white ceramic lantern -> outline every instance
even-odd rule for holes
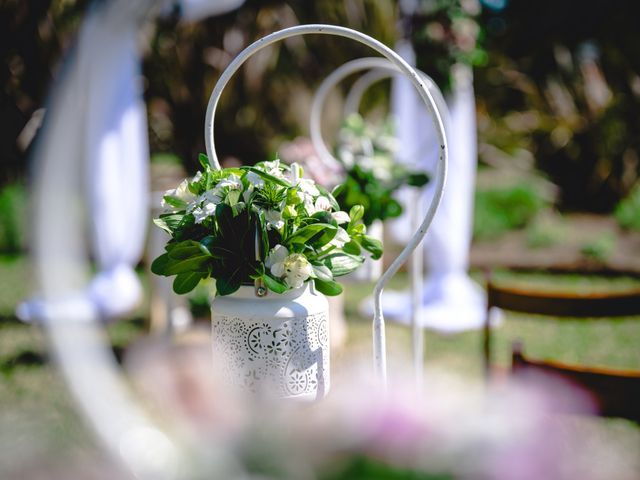
[[[213,348],[223,377],[233,385],[254,392],[278,397],[313,400],[322,398],[329,390],[330,378],[328,303],[325,297],[316,291],[310,282],[306,282],[302,287],[280,294],[269,292],[263,297],[256,296],[254,286],[244,286],[232,295],[215,297],[212,303],[212,320]]]

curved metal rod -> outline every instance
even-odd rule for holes
[[[260,39],[245,48],[225,69],[215,86],[210,97],[205,119],[205,141],[208,158],[213,168],[220,169],[219,161],[215,150],[214,129],[215,112],[223,90],[232,76],[251,55],[276,42],[296,35],[315,34],[328,34],[353,39],[372,48],[397,66],[399,71],[407,76],[418,91],[430,114],[435,126],[440,148],[434,197],[423,222],[405,248],[378,281],[374,290],[373,348],[374,352],[374,366],[377,376],[386,384],[386,351],[384,319],[381,306],[381,295],[386,284],[422,240],[434,216],[442,196],[447,171],[447,146],[444,128],[437,105],[427,87],[423,78],[403,59],[394,51],[377,40],[359,32],[345,27],[319,24],[311,24],[292,27],[275,32]]]
[[[328,94],[338,83],[351,74],[361,70],[371,69],[356,80],[350,89],[345,100],[344,111],[345,116],[357,112],[363,96],[367,89],[373,84],[398,73],[397,67],[385,59],[377,57],[368,57],[347,62],[326,77],[316,92],[312,104],[310,119],[310,133],[314,147],[325,162],[339,162],[330,152],[323,139],[321,128],[321,119]],[[423,286],[423,259],[422,250],[418,248],[412,252],[410,266],[410,284],[412,311],[411,319],[412,335],[412,346],[414,373],[417,388],[421,388],[423,377],[424,341],[423,332],[418,320],[418,305],[420,304]],[[448,125],[448,108],[441,92],[433,80],[423,72],[418,71],[422,76],[438,107],[442,116],[445,117],[445,125]],[[410,216],[411,228],[418,228],[420,218],[416,211],[412,211]],[[415,195],[414,200],[419,202],[419,195]]]
[[[367,68],[372,68],[359,77],[350,88],[345,99],[343,111],[345,117],[358,112],[363,97],[368,88],[379,81],[390,78],[398,73],[398,69],[386,60],[378,57],[370,57],[351,61],[345,64],[340,68],[341,74],[327,77],[314,96],[310,127],[315,149],[318,151],[323,150],[326,156],[330,151],[324,142],[321,130],[321,119],[328,92],[347,76],[352,73]],[[410,266],[410,289],[412,310],[411,315],[412,347],[414,375],[418,390],[422,387],[424,366],[424,334],[418,318],[423,288],[423,256],[421,248],[417,248],[412,252]],[[440,90],[432,79],[422,71],[418,71],[423,77],[444,119],[445,129],[448,124],[448,107]],[[410,221],[411,229],[417,228],[420,218],[417,210],[411,210],[410,215]],[[412,202],[420,202],[420,193],[412,195]],[[405,160],[409,161],[413,156],[411,151]],[[336,161],[332,156],[323,161]]]
[[[402,72],[396,65],[383,58],[377,57],[365,57],[348,62],[339,67],[324,79],[313,98],[310,114],[310,136],[315,150],[324,162],[330,164],[340,164],[339,160],[335,158],[327,146],[322,136],[321,123],[324,106],[329,93],[334,87],[351,74],[364,70],[372,70],[359,78],[351,88],[345,100],[344,111],[345,115],[357,112],[364,92],[374,83]],[[440,90],[434,81],[423,71],[415,70],[420,76],[429,92],[432,96],[444,125],[448,124],[448,108],[445,100]]]
[[[343,113],[346,116],[359,111],[360,104],[365,92],[374,84],[380,81],[387,79],[391,76],[387,70],[383,68],[373,68],[367,72],[366,72],[356,79],[348,91],[344,101]],[[437,103],[436,95],[433,96]],[[432,96],[434,93],[432,90]]]

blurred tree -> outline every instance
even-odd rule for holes
[[[204,151],[203,122],[207,100],[220,73],[239,51],[258,38],[276,30],[302,23],[329,23],[346,25],[372,35],[392,46],[395,36],[395,7],[393,2],[376,0],[350,0],[346,2],[262,1],[250,0],[235,12],[194,25],[182,25],[169,22],[160,23],[145,62],[152,148],[156,150],[173,150],[186,159],[188,170],[197,168],[197,153]],[[245,163],[255,163],[273,154],[284,139],[291,138],[305,131],[312,94],[317,82],[342,63],[358,56],[372,55],[370,50],[350,40],[323,36],[293,38],[269,48],[251,58],[244,67],[230,82],[220,104],[216,117],[216,142],[220,157],[233,156]]]
[[[204,151],[203,128],[206,105],[213,85],[224,68],[240,50],[256,39],[275,30],[300,23],[332,23],[350,26],[392,45],[395,35],[395,4],[387,0],[315,1],[248,0],[239,10],[195,24],[182,24],[173,19],[160,20],[143,32],[147,49],[144,63],[145,95],[148,106],[151,147],[152,152],[174,152],[182,158],[188,170],[197,169],[197,153]],[[220,157],[233,156],[248,164],[263,160],[277,149],[282,139],[295,136],[306,128],[310,99],[314,86],[323,76],[346,60],[373,53],[349,39],[315,38],[293,38],[253,57],[229,85],[218,109],[216,135]],[[9,40],[0,43],[3,62],[1,79],[3,87],[0,103],[0,144],[3,154],[0,185],[25,174],[29,147],[39,124],[49,86],[56,73],[60,58],[73,39],[89,0],[52,0],[37,2],[6,0],[0,4],[0,27]]]
[[[2,154],[2,167],[0,171],[0,185],[24,175],[27,152],[42,115],[37,113],[43,106],[50,82],[54,75],[61,53],[68,44],[77,28],[82,14],[88,2],[84,0],[73,1],[53,0],[46,0],[35,2],[26,2],[18,0],[6,0],[0,3],[0,29],[5,38],[0,44],[0,81],[3,86],[0,95],[0,150]]]
[[[633,0],[585,0],[579,3],[573,2],[510,0],[506,9],[498,13],[489,11],[484,18],[493,55],[491,66],[479,75],[477,92],[494,124],[501,126],[503,145],[515,133],[529,138],[519,144],[532,150],[537,163],[561,189],[561,206],[568,209],[610,212],[619,199],[627,195],[640,174],[640,137],[636,134],[640,129],[640,34],[635,24],[640,12],[640,3]]]

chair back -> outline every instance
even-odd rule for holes
[[[485,373],[488,379],[491,373],[492,347],[492,332],[490,326],[490,310],[495,307],[509,311],[539,315],[541,320],[546,316],[560,321],[570,319],[589,319],[637,316],[640,320],[640,288],[614,292],[598,291],[587,293],[548,291],[533,288],[517,287],[496,283],[489,274],[487,281],[487,312],[483,332],[483,350]],[[589,393],[598,407],[598,414],[605,416],[617,416],[640,422],[640,371],[629,371],[600,368],[585,368],[555,361],[531,359],[525,356],[520,342],[514,342],[512,346],[512,373],[519,375],[533,371],[562,378],[580,389]]]

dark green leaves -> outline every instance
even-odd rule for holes
[[[242,283],[242,274],[243,272],[239,269],[237,269],[228,276],[221,277],[216,280],[216,290],[217,294],[222,296],[231,294],[237,291],[240,287]]]
[[[423,173],[412,173],[407,175],[406,183],[411,186],[417,187],[421,187],[429,182],[430,178],[427,174]]]
[[[359,240],[362,247],[363,248],[371,253],[371,258],[376,260],[382,257],[383,251],[383,245],[381,241],[371,236],[363,235]]]
[[[319,223],[315,223],[301,228],[293,235],[289,238],[287,243],[294,244],[302,244],[311,243],[314,237],[318,239],[324,235],[329,239],[324,243],[328,243],[335,235],[337,231],[337,227],[331,224]]]
[[[324,281],[317,278],[314,281],[315,288],[320,292],[328,296],[335,296],[340,294],[343,290],[340,284],[334,281]]]
[[[173,289],[175,293],[180,294],[185,294],[193,290],[198,284],[206,275],[199,272],[186,272],[178,274],[174,280],[173,285]]]
[[[286,292],[289,288],[285,282],[279,279],[275,279],[269,275],[265,273],[261,278],[267,288],[272,291],[276,293],[282,293]]]

